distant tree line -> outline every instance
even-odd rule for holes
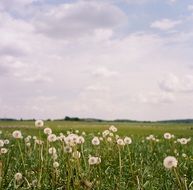
[[[180,123],[193,124],[193,119],[183,119],[169,120],[153,121],[155,122],[151,121],[142,121],[126,119],[121,119],[109,120],[105,120],[93,118],[86,118],[72,117],[66,116],[62,119],[57,119],[51,120],[53,119],[48,119],[45,121],[75,121],[92,122],[125,122],[129,123],[127,122],[134,123]],[[9,118],[0,118],[0,121],[35,121],[34,117],[33,119],[25,119],[19,118],[21,119]]]

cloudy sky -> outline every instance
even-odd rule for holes
[[[150,120],[193,118],[193,0],[188,0],[0,0],[0,117],[29,118],[62,118],[66,116],[91,117],[107,119],[125,118],[129,119]]]

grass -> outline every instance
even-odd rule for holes
[[[157,135],[161,135],[166,132],[170,132],[175,134],[179,136],[188,136],[193,135],[193,124],[180,124],[164,123],[166,124],[160,123],[137,123],[107,122],[83,122],[63,121],[47,121],[44,126],[52,128],[54,132],[64,132],[68,130],[78,129],[89,133],[94,132],[100,132],[106,129],[111,125],[115,125],[119,130],[118,134],[123,135],[128,135],[141,136],[148,135],[152,133]],[[16,129],[21,129],[30,133],[30,130],[33,134],[37,129],[34,128],[34,122],[32,121],[0,121],[0,129],[4,131],[12,131]]]
[[[50,127],[57,136],[54,141],[50,141],[46,134],[43,133],[44,128],[38,128],[34,127],[34,122],[19,121],[15,122],[0,122],[0,129],[2,133],[0,137],[0,144],[7,139],[11,142],[0,147],[0,189],[15,190],[33,189],[42,190],[129,190],[189,190],[193,189],[193,144],[192,140],[186,144],[178,142],[181,137],[190,138],[193,136],[192,126],[188,124],[179,125],[175,124],[147,123],[120,123],[98,122],[72,122],[60,121],[54,122],[50,121],[45,123],[45,127]],[[168,156],[174,156],[178,162],[177,166],[167,170],[163,165],[163,160]],[[123,139],[127,136],[132,138],[132,144],[127,144],[119,145],[117,139]],[[118,128],[118,132],[111,132],[105,136],[103,132],[108,129],[112,123]],[[13,139],[12,132],[19,129],[22,132],[23,138]],[[175,135],[175,137],[170,139],[162,138],[165,131]],[[100,139],[100,145],[93,145],[92,140],[95,136]],[[97,162],[92,166],[88,160],[93,157],[97,158]],[[79,136],[83,136],[84,143],[78,143]],[[151,134],[155,137],[151,140],[147,140],[146,137]],[[21,178],[14,177],[16,173],[22,174]],[[82,135],[83,130],[87,135]],[[5,148],[7,153],[2,153]],[[68,134],[71,130],[71,135]],[[68,152],[65,150],[72,150]]]

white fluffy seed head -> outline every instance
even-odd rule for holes
[[[172,135],[171,134],[167,132],[168,133],[164,133],[164,138],[167,139],[171,139],[172,137]]]
[[[101,162],[101,158],[99,157],[90,156],[88,160],[89,165],[94,165],[102,163]]]
[[[76,159],[80,158],[81,156],[80,152],[78,151],[76,151],[72,153],[72,157]]]
[[[124,146],[125,144],[123,140],[124,139],[118,139],[117,142],[118,145]]]
[[[0,152],[2,153],[0,154],[5,154],[9,151],[8,150],[7,148],[1,148]]]
[[[52,134],[52,129],[50,128],[45,128],[44,130],[44,134],[48,135]]]
[[[106,130],[102,132],[102,136],[105,137],[108,135],[109,135],[110,131],[108,130]]]
[[[49,154],[53,154],[52,155],[56,154],[56,148],[54,147],[50,147],[48,150]]]
[[[95,145],[99,145],[100,143],[100,141],[98,137],[94,137],[92,140],[92,144]]]
[[[182,139],[177,139],[178,142],[183,145],[188,143],[188,139],[184,138],[180,138]]]
[[[109,131],[116,132],[117,132],[117,128],[113,125],[112,124],[109,128]]]
[[[124,139],[124,143],[127,144],[131,144],[132,143],[132,139],[129,137],[125,137]]]
[[[0,147],[3,147],[4,145],[4,141],[2,140],[0,140]]]
[[[35,122],[35,126],[39,128],[43,127],[44,126],[44,122],[41,120],[36,120]]]
[[[7,139],[5,139],[4,142],[5,145],[9,144],[9,140]]]
[[[64,152],[69,153],[73,152],[72,151],[72,148],[70,146],[66,146],[65,148],[64,146]]]
[[[55,134],[49,134],[47,138],[48,141],[50,142],[54,142],[58,139],[57,138]]]
[[[79,136],[78,139],[78,144],[82,144],[86,141],[85,140],[83,136]]]
[[[23,177],[21,173],[16,173],[14,177],[16,181],[20,181],[22,178]]]
[[[55,168],[58,168],[59,167],[59,163],[55,161],[53,164],[54,169]]]
[[[23,138],[21,132],[17,130],[15,130],[12,134],[12,136],[16,139],[22,139]]]
[[[164,167],[168,169],[170,169],[174,167],[177,167],[178,162],[176,158],[172,156],[168,156],[164,159],[163,163]]]

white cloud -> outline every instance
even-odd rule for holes
[[[165,104],[169,104],[175,102],[176,98],[175,97],[172,93],[154,92],[150,92],[145,94],[140,94],[133,99],[133,101],[138,101],[142,103],[151,104],[160,104],[164,103]]]
[[[44,12],[39,12],[34,19],[34,23],[36,27],[36,31],[52,37],[59,38],[67,38],[71,37],[72,38],[80,36],[85,36],[93,32],[98,29],[110,29],[119,26],[126,21],[127,17],[125,13],[120,9],[112,4],[93,2],[94,1],[89,2],[79,1],[79,2],[68,4],[63,4],[49,8],[44,10]]]
[[[153,28],[156,28],[162,30],[169,30],[174,28],[182,22],[181,20],[175,20],[165,19],[161,19],[163,20],[158,20],[153,22],[150,26]]]
[[[160,88],[165,91],[172,92],[193,92],[193,75],[187,75],[180,77],[177,76],[171,73],[162,80],[159,83]]]
[[[188,9],[189,11],[193,11],[193,5],[188,5]]]
[[[92,72],[92,76],[93,75],[97,77],[113,77],[118,75],[119,74],[115,71],[112,71],[104,67],[99,67],[101,68],[97,68]]]

